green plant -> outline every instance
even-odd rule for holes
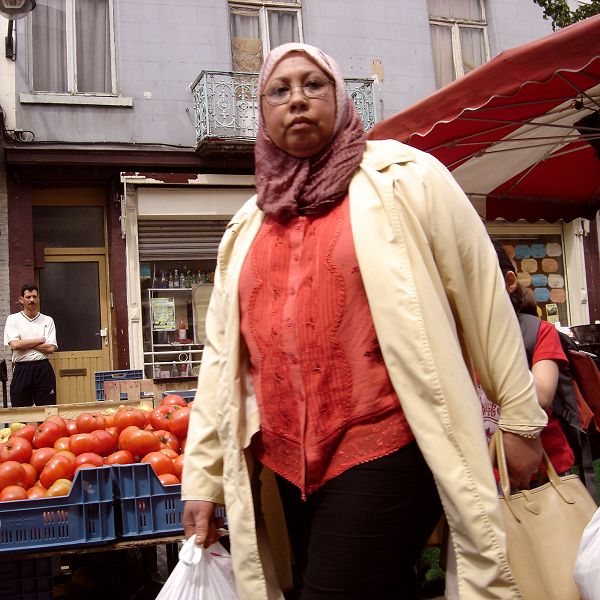
[[[600,13],[600,0],[592,0],[587,4],[582,5],[574,11],[569,7],[566,0],[532,0],[544,10],[543,19],[551,19],[553,30],[567,26],[589,17]]]

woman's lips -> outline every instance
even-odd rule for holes
[[[313,125],[313,123],[310,119],[304,118],[300,118],[298,119],[294,119],[289,126],[290,129],[295,129],[308,127]]]

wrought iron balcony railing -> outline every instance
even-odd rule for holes
[[[198,150],[206,151],[210,145],[215,149],[251,147],[255,140],[258,121],[258,110],[257,87],[258,74],[252,73],[213,71],[202,71],[191,87],[194,100],[196,140]],[[347,92],[352,99],[362,119],[365,131],[370,130],[375,123],[375,104],[373,79],[350,78],[345,80]]]

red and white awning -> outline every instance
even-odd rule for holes
[[[600,205],[600,14],[532,42],[502,53],[491,61],[394,116],[377,124],[371,132],[370,139],[395,138],[433,154],[449,168],[463,189],[488,219],[569,220],[579,217],[593,218]]]

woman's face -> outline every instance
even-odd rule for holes
[[[320,153],[330,142],[333,136],[336,115],[335,98],[335,88],[327,74],[303,54],[295,53],[286,56],[278,63],[264,86],[262,101],[262,111],[264,126],[270,138],[279,149],[297,158],[306,158]],[[272,105],[264,97],[276,90],[279,94],[287,89],[291,90],[291,96],[284,104]],[[324,93],[323,97],[310,98],[305,95],[302,86],[312,90],[322,87]]]

